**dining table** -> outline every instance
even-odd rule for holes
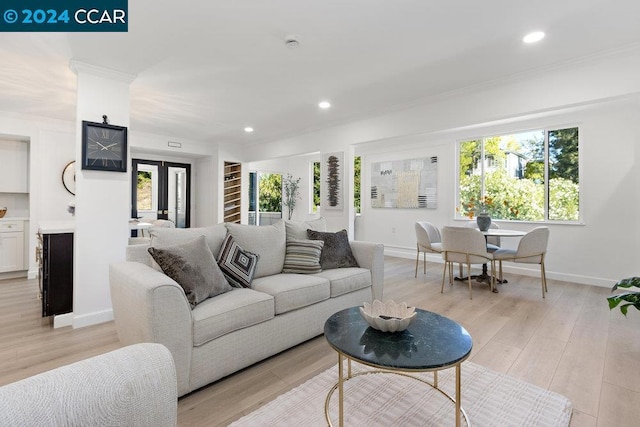
[[[485,231],[480,230],[486,238],[489,237],[520,237],[525,236],[526,232],[518,230],[491,228]],[[488,274],[487,264],[485,262],[482,267],[482,272],[478,275],[473,275],[470,277],[478,282],[483,282],[490,283],[492,276]],[[497,284],[509,283],[506,279],[501,279],[495,278]],[[454,280],[459,281],[463,281],[468,280],[468,277],[455,277]],[[499,292],[498,288],[494,286],[493,290],[494,294]]]

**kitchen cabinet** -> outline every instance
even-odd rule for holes
[[[18,220],[19,221],[4,220],[0,222],[0,273],[18,271],[24,270],[24,221]]]
[[[0,139],[0,193],[28,193],[28,145],[26,142],[5,140]]]

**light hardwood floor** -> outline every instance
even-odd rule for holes
[[[640,314],[633,309],[627,319],[617,311],[610,312],[605,299],[609,289],[549,280],[547,298],[542,300],[539,278],[508,275],[509,283],[501,286],[498,294],[490,293],[485,285],[474,284],[473,300],[469,299],[466,284],[445,285],[444,295],[440,293],[442,265],[429,263],[427,274],[414,278],[414,261],[388,257],[385,261],[385,299],[404,301],[421,308],[437,312],[461,323],[472,335],[474,342],[471,361],[563,394],[572,400],[574,407],[572,426],[637,426],[640,419]],[[0,385],[120,347],[113,322],[74,330],[70,327],[53,330],[40,316],[40,302],[37,298],[37,280],[16,279],[0,281]],[[255,409],[335,364],[338,358],[321,336],[307,342],[181,398],[178,405],[178,420],[180,426],[203,426],[224,425]]]

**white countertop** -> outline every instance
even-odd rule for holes
[[[5,216],[4,218],[0,218],[0,221],[15,221],[20,220],[25,221],[29,221],[29,217],[9,217]]]
[[[44,221],[39,223],[39,232],[42,234],[52,234],[69,233],[73,233],[75,229],[75,222],[71,220],[60,220],[58,221]]]

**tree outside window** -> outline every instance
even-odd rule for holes
[[[533,221],[579,221],[579,188],[578,127],[557,130],[524,132],[464,141],[459,144],[459,183],[457,217],[473,217],[480,203],[485,205],[490,216],[495,219]]]

